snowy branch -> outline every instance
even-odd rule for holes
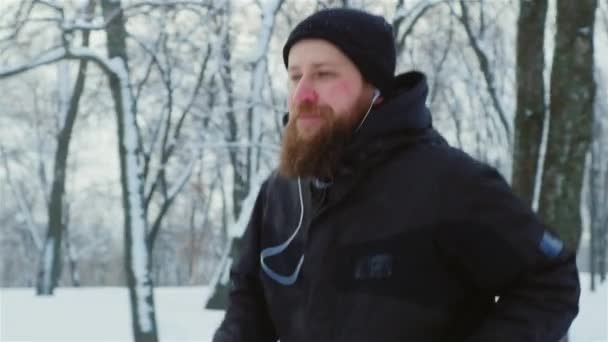
[[[202,0],[148,0],[144,1],[141,1],[130,4],[123,7],[123,11],[132,15],[138,10],[142,8],[177,7],[193,7],[204,8],[209,10],[213,10],[214,6],[211,2]]]
[[[500,102],[497,94],[494,75],[493,75],[487,54],[483,51],[472,29],[468,12],[468,6],[464,0],[460,0],[460,4],[462,15],[456,15],[451,5],[450,7],[452,14],[458,18],[465,30],[472,48],[479,62],[481,71],[484,77],[488,91],[495,109],[503,126],[508,143],[511,149],[512,143],[512,135],[509,120],[508,120]]]
[[[168,196],[162,204],[161,208],[151,227],[150,232],[147,237],[146,243],[150,251],[152,250],[155,241],[161,226],[162,221],[164,217],[173,203],[175,199],[177,194],[181,191],[191,176],[195,160],[193,156],[191,160],[186,169],[179,178],[177,182],[170,188],[168,192]]]
[[[272,0],[266,7],[262,9],[262,26],[259,37],[259,44],[257,49],[252,55],[250,59],[251,63],[257,63],[264,58],[267,54],[272,34],[274,27],[275,18],[277,13],[284,1],[285,0]]]
[[[168,199],[173,200],[176,196],[183,188],[191,176],[195,160],[194,156],[192,156],[191,160],[186,167],[186,168],[178,178],[173,186],[168,190]]]
[[[9,186],[18,205],[20,211],[25,218],[27,230],[38,251],[42,251],[42,239],[39,234],[37,226],[34,221],[31,211],[28,207],[24,198],[22,191],[18,191],[12,179],[7,155],[3,145],[0,145],[0,152],[4,166],[7,180]]]
[[[29,62],[19,66],[11,67],[4,69],[0,69],[0,79],[16,75],[29,70],[42,66],[56,62],[62,59],[66,58],[67,54],[64,48],[56,48],[51,50],[50,50],[43,53]]]
[[[8,36],[0,38],[0,42],[8,41],[18,36],[21,30],[24,26],[31,13],[33,7],[33,3],[30,3],[24,11],[25,6],[26,2],[21,2],[20,6],[15,15],[15,21],[7,26],[0,26],[0,30],[7,28],[11,28],[12,32]],[[19,19],[23,17],[25,19]]]
[[[280,152],[280,146],[275,144],[265,143],[238,142],[224,142],[222,143],[200,143],[198,146],[199,148],[204,149],[233,148],[241,148],[245,149],[252,148],[266,149],[270,151],[276,152]]]
[[[249,191],[247,197],[243,200],[242,209],[238,218],[237,221],[233,223],[229,230],[229,237],[241,237],[245,230],[253,209],[257,197],[263,183],[268,176],[268,171],[258,171],[253,177]]]
[[[406,9],[404,5],[404,0],[400,0],[397,5],[396,12],[393,21],[394,34],[396,39],[398,39],[397,46],[397,51],[403,51],[405,47],[405,42],[407,38],[412,32],[419,20],[430,10],[436,6],[446,1],[447,0],[426,0],[418,2],[412,9]],[[406,21],[408,24],[404,31],[404,33],[399,36],[399,31]]]
[[[88,30],[92,31],[99,30],[105,30],[109,23],[117,13],[115,13],[110,17],[99,23],[89,23],[78,20],[79,21],[72,22],[62,21],[60,27],[65,32],[70,32],[78,30]]]
[[[51,0],[34,0],[33,3],[34,4],[40,4],[50,8],[54,10],[58,11],[63,14],[63,6],[58,3],[58,2]]]
[[[155,191],[160,182],[164,182],[164,169],[169,159],[173,154],[175,150],[175,143],[179,137],[186,118],[189,114],[194,102],[197,97],[203,82],[207,67],[208,62],[211,55],[211,49],[209,48],[200,68],[195,86],[188,104],[181,114],[169,143],[167,144],[166,136],[170,128],[168,118],[167,119],[167,124],[165,128],[166,133],[163,142],[162,148],[161,165],[149,190],[146,195],[145,208],[148,208]],[[161,119],[154,135],[153,144],[159,139],[159,134],[157,134],[160,130],[163,120]],[[150,155],[146,155],[144,178],[147,177],[149,166]],[[151,150],[154,145],[151,145],[150,150]],[[167,112],[167,117],[170,115]]]
[[[21,65],[4,69],[0,69],[0,79],[12,76],[46,65],[57,62],[64,59],[68,59],[85,60],[93,62],[103,69],[106,73],[115,74],[115,75],[119,73],[112,61],[100,55],[96,52],[88,48],[80,47],[74,47],[66,49],[65,47],[57,47],[41,53],[31,61]]]
[[[127,10],[139,7],[147,6],[154,7],[158,7],[162,6],[166,7],[183,6],[187,6],[191,5],[196,6],[201,6],[211,8],[213,7],[208,3],[203,0],[147,0],[143,1],[139,1],[123,7]]]

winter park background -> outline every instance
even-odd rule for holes
[[[499,169],[520,195],[572,246],[577,247],[582,289],[580,312],[570,331],[569,342],[608,342],[608,284],[606,280],[608,239],[608,1],[602,0],[326,0],[0,0],[0,312],[0,341],[209,341],[223,315],[228,271],[259,185],[275,164],[281,137],[281,119],[286,110],[286,77],[280,51],[291,27],[318,7],[353,6],[384,15],[395,26],[399,72],[415,68],[426,73],[431,87],[428,102],[436,126],[452,144]]]

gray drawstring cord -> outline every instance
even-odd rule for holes
[[[269,257],[277,255],[283,252],[289,245],[298,233],[302,226],[304,213],[304,206],[302,192],[301,179],[298,177],[298,186],[300,205],[301,209],[299,222],[297,227],[291,237],[283,243],[279,245],[263,249],[260,254],[260,264],[265,273],[272,279],[278,283],[286,286],[294,284],[301,269],[304,259],[304,253],[300,258],[297,267],[291,275],[282,275],[275,272],[266,264],[265,259]]]

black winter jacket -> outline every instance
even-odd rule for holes
[[[398,94],[371,112],[365,124],[355,135],[333,184],[327,189],[318,188],[308,179],[285,179],[274,173],[266,180],[259,194],[243,239],[241,256],[232,268],[230,303],[224,320],[214,337],[214,342],[314,342],[335,341],[430,342],[434,341],[501,342],[553,342],[564,335],[578,311],[579,284],[574,254],[513,194],[505,181],[496,170],[449,146],[432,128],[430,115],[425,105],[427,87],[424,74],[411,72],[397,78],[400,89]],[[264,260],[270,269],[280,275],[298,275],[293,285],[280,285],[261,268],[260,254],[263,249],[283,244],[291,237],[301,220],[301,229],[285,250]],[[293,272],[304,255],[300,273]]]

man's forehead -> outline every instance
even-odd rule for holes
[[[326,67],[334,67],[338,65],[338,63],[328,61],[322,62],[323,61],[315,62],[303,62],[297,63],[299,62],[294,60],[294,63],[292,64],[288,67],[288,71],[295,71],[299,70],[303,67],[305,67],[313,69],[318,69]]]
[[[289,53],[289,67],[294,66],[325,66],[330,64],[337,65],[342,63],[347,57],[332,43],[326,40],[322,39],[311,38],[302,40],[293,45]]]

